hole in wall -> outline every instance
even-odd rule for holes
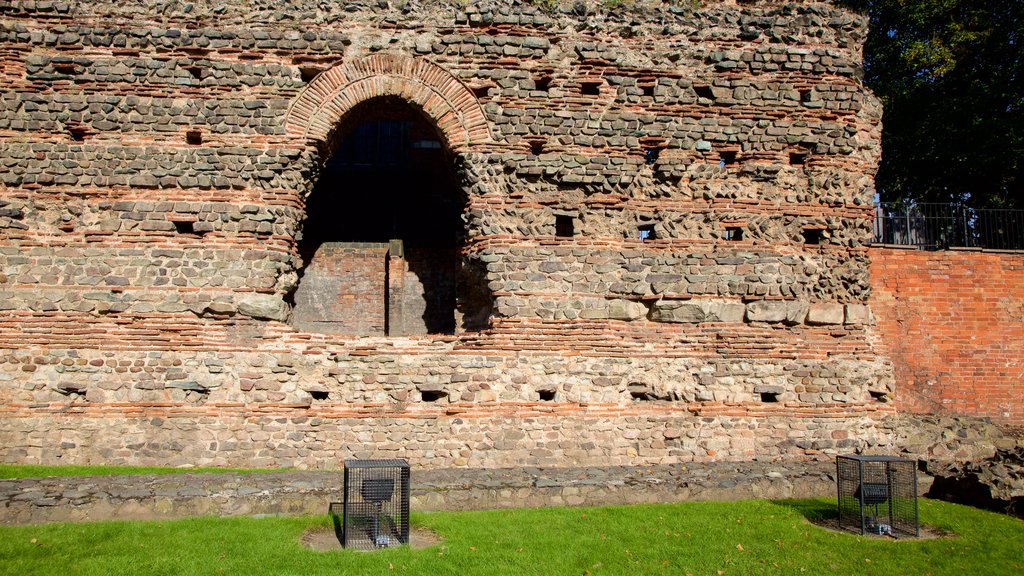
[[[759,392],[761,402],[768,403],[775,403],[779,402],[779,393],[775,392]]]
[[[657,238],[654,224],[642,224],[637,227],[637,235],[639,240],[643,241],[647,241],[656,240]]]
[[[549,90],[552,79],[552,77],[547,75],[542,76],[534,77],[535,91],[547,92]]]
[[[436,402],[448,397],[448,392],[443,390],[425,390],[420,391],[421,397],[422,402]]]
[[[694,85],[693,89],[695,93],[698,98],[705,99],[714,100],[714,96],[711,87],[706,85]]]
[[[173,224],[177,233],[180,234],[194,234],[194,222],[190,221],[173,221]]]
[[[634,389],[631,385],[629,392],[632,399],[636,401],[651,401],[657,399],[650,394],[646,388],[640,389]]]
[[[186,132],[186,143],[190,145],[201,145],[203,141],[202,135],[201,131],[197,130],[191,130]]]
[[[724,239],[728,241],[739,241],[743,240],[743,229],[738,226],[730,226],[725,228]]]
[[[799,92],[801,102],[807,102],[811,100],[811,93],[812,93],[811,89],[801,89],[797,92]]]
[[[597,81],[583,81],[580,85],[580,94],[590,96],[595,96],[600,95],[600,89],[603,82]]]
[[[202,78],[202,68],[198,66],[190,66],[185,69],[193,78],[198,80]]]
[[[76,382],[58,382],[55,389],[59,393],[72,398],[84,397],[88,387],[85,384]]]
[[[653,97],[655,90],[655,84],[642,84],[638,86],[641,90],[644,97]]]
[[[555,401],[556,392],[555,390],[538,390],[539,401]]]
[[[555,235],[558,237],[573,237],[575,232],[574,227],[575,229],[574,219],[572,216],[564,215],[555,215]]]
[[[794,166],[799,165],[805,165],[808,154],[804,152],[790,152],[789,155],[789,164]]]
[[[322,71],[320,68],[311,66],[301,66],[299,70],[301,80],[305,83],[309,83],[313,81]]]
[[[486,98],[489,94],[490,86],[476,86],[471,88],[471,91],[475,97],[479,99]]]
[[[719,167],[724,167],[734,165],[737,163],[737,151],[720,151]]]
[[[545,141],[541,140],[529,140],[530,155],[538,156],[543,153],[545,145]]]
[[[649,165],[653,165],[657,162],[660,155],[660,148],[656,147],[645,147],[643,150],[645,163]]]
[[[329,400],[329,391],[323,390],[310,390],[309,393],[313,400],[320,401]]]
[[[672,392],[659,395],[651,385],[638,382],[633,382],[627,385],[627,390],[632,400],[637,402],[646,401],[670,401],[679,400],[680,398],[676,393]]]
[[[53,63],[53,67],[55,72],[61,74],[68,74],[68,75],[76,73],[76,66],[72,63]]]
[[[802,233],[804,244],[809,245],[819,245],[823,243],[824,237],[823,230],[819,229],[803,229]]]
[[[68,126],[67,131],[70,137],[73,141],[80,142],[85,141],[88,130],[83,126],[77,126]]]
[[[209,398],[209,391],[205,390],[186,390],[184,396],[185,402],[190,405],[197,406],[205,404]]]
[[[889,398],[888,393],[884,391],[874,390],[869,390],[869,393],[873,401],[882,402],[888,402]]]

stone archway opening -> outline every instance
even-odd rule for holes
[[[453,169],[454,159],[441,133],[419,108],[396,96],[381,96],[357,104],[343,117],[327,144],[320,176],[306,201],[306,218],[298,245],[303,264],[299,285],[294,294],[293,326],[303,331],[360,336],[448,334],[456,331],[456,296],[460,265],[460,251],[466,237],[462,217],[466,199]]]

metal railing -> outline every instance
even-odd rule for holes
[[[908,245],[934,249],[962,247],[1016,250],[1024,250],[1024,210],[978,209],[952,204],[898,202],[877,204],[875,209],[874,232],[874,243]]]

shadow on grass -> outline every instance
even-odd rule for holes
[[[838,519],[838,509],[834,500],[822,499],[785,499],[772,501],[774,504],[792,510],[801,515],[814,524],[823,524]]]
[[[343,503],[339,502],[331,502],[329,505],[329,514],[331,518],[335,534],[340,544],[344,545],[344,528],[342,520],[343,512]]]
[[[890,540],[913,541],[922,539],[941,538],[954,538],[958,536],[956,532],[950,529],[920,523],[913,528],[914,524],[903,525],[904,530],[894,538],[890,535],[886,536],[861,532],[860,525],[856,523],[856,519],[848,519],[848,523],[840,527],[838,507],[834,499],[824,498],[820,499],[792,499],[771,501],[774,505],[791,510],[802,516],[810,523],[820,528],[834,532]]]

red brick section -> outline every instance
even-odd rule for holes
[[[490,140],[489,128],[481,106],[470,90],[450,73],[428,61],[392,53],[370,55],[331,69],[321,74],[306,87],[289,109],[286,125],[289,134],[317,141],[326,141],[343,116],[357,104],[382,96],[398,96],[420,107],[446,137],[452,150],[460,150],[470,144],[479,144]]]
[[[1024,427],[1024,253],[998,253],[958,251],[929,252],[882,248],[870,249],[871,259],[872,308],[877,318],[878,328],[895,368],[898,408],[908,411],[990,417],[997,423]]]
[[[306,280],[296,293],[292,324],[299,329],[335,334],[370,335],[384,335],[386,331],[385,300],[380,296],[385,287],[387,274],[388,244],[326,243],[320,247],[304,274]]]

